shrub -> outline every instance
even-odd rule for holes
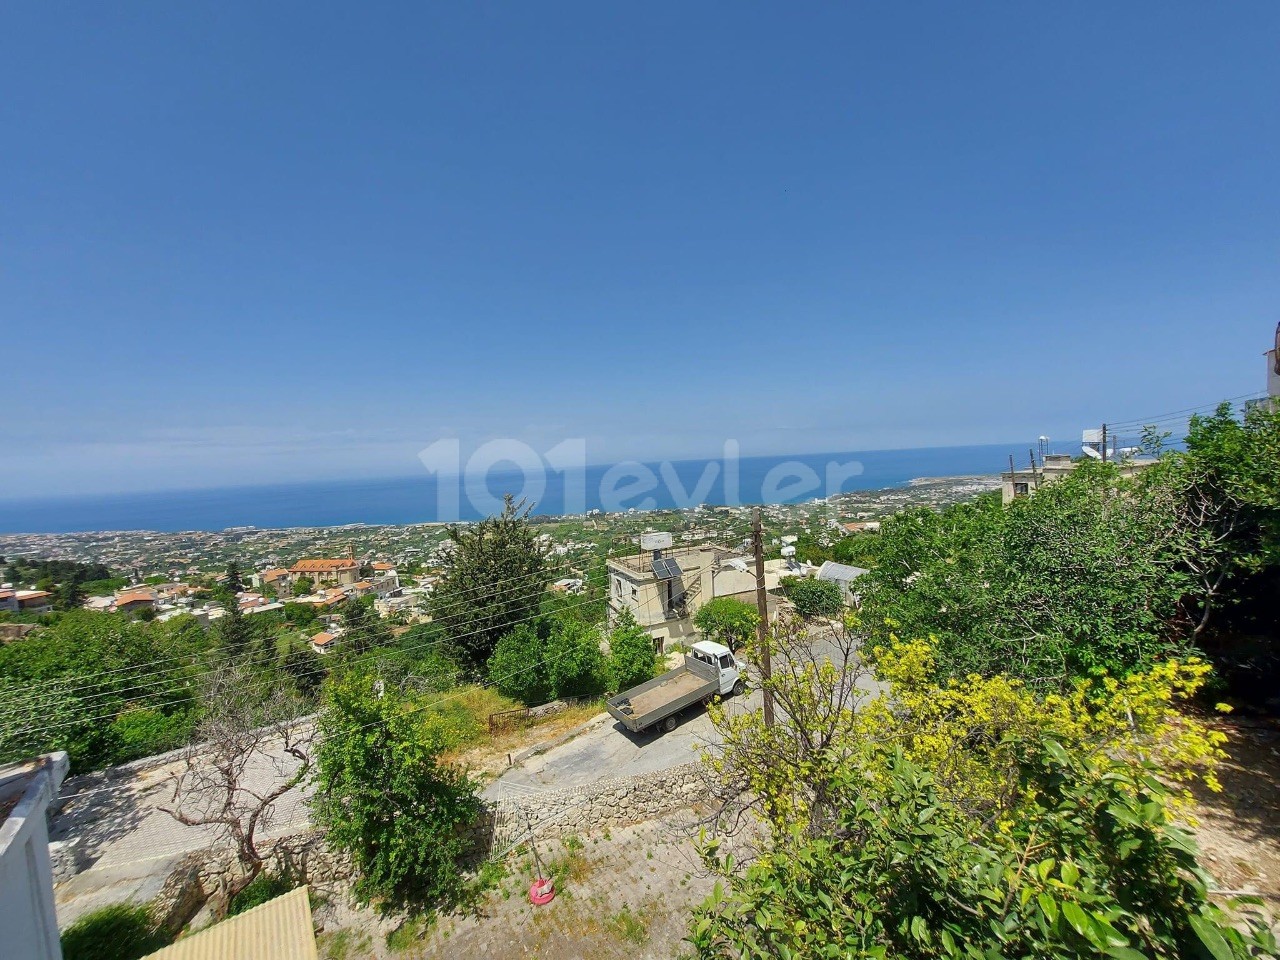
[[[844,607],[843,596],[838,585],[834,582],[806,577],[783,577],[782,586],[784,594],[794,605],[797,613],[806,618],[822,617],[831,618],[839,616]]]
[[[228,907],[228,916],[233,916],[260,905],[285,894],[299,886],[298,882],[284,876],[262,873],[232,898]]]
[[[156,926],[147,905],[127,903],[105,907],[84,915],[65,930],[60,938],[64,960],[137,960],[167,945],[169,940]]]
[[[1003,823],[975,822],[940,795],[930,775],[897,752],[878,778],[845,767],[829,783],[840,796],[838,822],[818,836],[806,836],[762,859],[736,877],[713,843],[705,849],[708,861],[735,885],[727,898],[719,891],[698,910],[690,938],[699,957],[810,956],[925,958],[1107,956],[1123,960],[1211,956],[1218,960],[1275,954],[1276,940],[1256,910],[1239,900],[1234,916],[1210,901],[1205,876],[1197,867],[1193,840],[1168,820],[1163,789],[1150,764],[1137,764],[1125,770],[1103,769],[1051,739],[1025,745],[1021,782],[1029,800],[1019,815]]]

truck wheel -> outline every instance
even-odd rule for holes
[[[663,719],[661,726],[663,731],[668,733],[674,730],[677,725],[677,718],[673,715]]]
[[[738,679],[733,686],[732,693],[735,696],[741,696],[745,689],[744,680]]]

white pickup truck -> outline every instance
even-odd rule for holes
[[[700,641],[693,644],[691,652],[686,654],[684,664],[653,679],[621,693],[605,702],[608,711],[632,732],[641,732],[660,724],[664,731],[674,730],[679,712],[695,703],[708,703],[716,696],[740,695],[745,687],[744,679],[746,664],[737,658],[726,646],[710,641]]]

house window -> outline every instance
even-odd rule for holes
[[[1029,492],[1029,484],[1026,482],[1015,482],[1013,485],[1015,497],[1020,497],[1027,496]]]
[[[632,598],[634,599],[638,598],[638,588],[633,585],[632,588]]]
[[[621,597],[622,595],[622,583],[621,578],[615,577],[614,583],[615,591],[615,595]]]

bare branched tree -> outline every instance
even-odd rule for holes
[[[172,798],[167,806],[159,808],[183,825],[208,829],[211,845],[233,846],[241,871],[228,879],[218,899],[218,910],[224,913],[232,898],[262,873],[265,861],[259,849],[259,837],[272,826],[278,801],[305,781],[312,766],[310,747],[313,724],[297,720],[303,711],[301,702],[283,686],[263,687],[261,680],[239,665],[214,673],[206,682],[202,697],[205,715],[198,729],[199,744],[186,750],[182,769],[171,776]]]

